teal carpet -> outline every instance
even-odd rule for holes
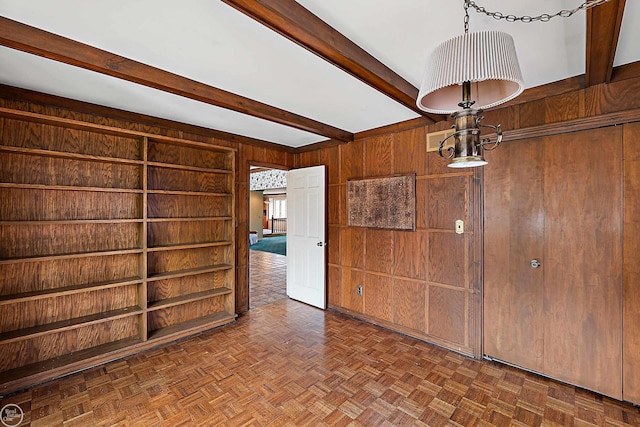
[[[250,250],[256,250],[265,252],[269,252],[282,255],[286,255],[286,236],[276,236],[272,237],[265,237],[261,240],[254,244],[250,246]]]

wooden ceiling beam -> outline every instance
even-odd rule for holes
[[[408,108],[421,115],[428,118],[432,122],[444,120],[444,116],[429,114],[419,109],[416,105],[418,89],[345,36],[319,18],[294,0],[221,0],[229,5],[341,69]]]
[[[609,2],[589,9],[587,11],[587,31],[586,62],[585,83],[587,87],[603,83],[608,83],[611,81],[613,66],[622,20],[625,4],[625,0],[610,0]]]
[[[345,142],[352,141],[354,137],[353,133],[244,97],[123,57],[22,23],[0,16],[0,45],[8,47],[107,75],[212,105],[236,111],[245,114]]]

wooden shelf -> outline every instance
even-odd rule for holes
[[[203,142],[186,140],[173,137],[158,135],[154,134],[149,136],[149,143],[159,143],[184,147],[193,148],[203,149],[203,150],[229,154],[237,151],[237,149],[229,147],[221,146],[215,146],[208,143]]]
[[[142,277],[131,277],[112,281],[107,281],[99,283],[76,285],[59,288],[49,289],[12,295],[0,296],[0,306],[46,298],[82,293],[132,285],[143,283]]]
[[[0,107],[0,114],[4,117],[16,120],[34,122],[60,127],[85,131],[93,132],[106,135],[111,135],[121,137],[142,137],[147,135],[146,133],[132,130],[103,125],[93,123],[58,117],[42,114]]]
[[[230,241],[219,241],[217,242],[196,243],[188,244],[171,245],[163,246],[159,246],[149,247],[148,250],[149,252],[162,251],[173,250],[192,249],[212,247],[223,246],[227,246],[233,243]]]
[[[151,311],[157,310],[174,306],[218,296],[231,294],[234,291],[225,287],[199,292],[182,296],[164,299],[148,303],[148,310]]]
[[[42,335],[49,334],[53,332],[59,332],[100,323],[142,313],[143,309],[137,306],[133,306],[107,312],[103,312],[95,314],[72,319],[60,321],[19,330],[6,332],[0,334],[0,343],[5,344],[12,342],[30,339]]]
[[[75,220],[71,219],[65,220],[27,220],[5,221],[0,221],[0,225],[14,225],[18,226],[23,225],[46,225],[91,224],[111,224],[134,223],[144,223],[143,219],[138,218],[134,219],[79,219]]]
[[[157,190],[148,190],[148,194],[156,194],[179,195],[186,195],[201,196],[224,197],[230,197],[233,195],[229,193],[214,192],[194,191],[163,190]]]
[[[221,169],[207,168],[194,166],[190,166],[178,164],[165,163],[157,162],[147,162],[147,165],[151,167],[156,167],[182,170],[198,172],[211,173],[228,174],[232,174],[232,170]]]
[[[144,249],[127,249],[123,250],[115,250],[92,252],[87,252],[52,255],[46,255],[20,258],[0,259],[0,265],[39,261],[74,258],[82,258],[96,256],[105,256],[114,255],[131,254],[142,253]]]
[[[75,191],[98,192],[125,193],[135,193],[142,194],[144,190],[140,189],[111,188],[103,187],[92,187],[70,186],[56,186],[40,184],[28,184],[6,183],[0,183],[0,188],[32,189],[49,190]]]
[[[221,217],[171,217],[149,218],[148,217],[147,222],[182,222],[203,221],[225,221],[234,219],[233,217],[227,216],[223,216]]]
[[[61,370],[61,374],[73,372],[73,366],[78,365],[75,370],[86,368],[86,361],[93,361],[97,363],[102,360],[109,360],[110,355],[135,346],[141,344],[142,340],[138,337],[131,337],[75,352],[62,356],[27,365],[7,371],[3,372],[0,378],[0,392],[22,388],[26,385],[31,384],[36,384],[53,376],[45,374]],[[29,381],[30,377],[34,379]]]
[[[168,337],[174,335],[184,334],[186,332],[192,332],[198,330],[210,329],[219,326],[235,321],[235,315],[225,312],[221,312],[187,321],[149,332],[148,340],[160,340]]]
[[[190,276],[219,271],[227,270],[233,267],[229,264],[219,264],[221,265],[216,265],[175,271],[153,274],[148,276],[147,281],[153,281],[170,279],[174,278]]]
[[[28,148],[0,145],[0,151],[3,151],[22,154],[44,156],[65,159],[82,160],[109,163],[114,163],[136,165],[142,165],[145,163],[141,160],[137,160],[114,157],[109,157],[85,154],[67,152],[63,152],[43,149]]]

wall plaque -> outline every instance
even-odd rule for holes
[[[415,174],[398,176],[347,180],[347,204],[348,226],[403,230],[415,230],[416,218]]]

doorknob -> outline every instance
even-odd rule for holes
[[[326,245],[326,244],[322,242],[318,242],[317,245],[318,247],[322,247]]]
[[[532,268],[537,268],[541,267],[541,262],[536,259],[532,259],[534,260],[531,260],[530,264]]]

